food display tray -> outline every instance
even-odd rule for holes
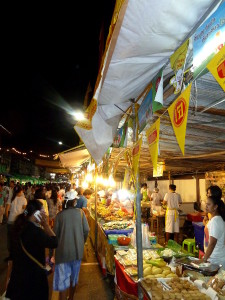
[[[213,276],[217,274],[221,266],[216,264],[211,264],[209,265],[210,266],[204,267],[197,266],[198,259],[196,259],[192,257],[187,257],[179,259],[178,260],[177,258],[176,263],[180,264],[185,268],[183,269],[193,270],[198,272],[206,276]]]
[[[123,234],[127,236],[129,234],[133,232],[133,228],[129,228],[131,229],[127,229],[113,230],[104,230],[104,232],[108,238],[108,234]]]

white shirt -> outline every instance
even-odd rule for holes
[[[15,197],[11,204],[10,212],[8,220],[8,223],[13,223],[17,217],[18,215],[22,214],[24,210],[24,208],[22,207],[27,205],[27,201],[25,197],[23,196],[19,196],[21,197]]]
[[[160,200],[162,200],[162,197],[160,193],[154,192],[151,194],[151,198],[153,202],[151,203],[155,206],[160,206],[161,204]]]
[[[223,265],[223,268],[225,268],[225,223],[222,218],[221,216],[214,216],[208,223],[207,225],[209,233],[209,240],[211,236],[218,240],[217,241],[216,245],[209,259],[210,262]]]
[[[167,192],[164,198],[164,201],[168,202],[167,203],[167,208],[172,209],[179,209],[179,203],[183,203],[182,202],[180,194],[173,192],[169,191],[168,194]]]
[[[10,187],[9,190],[9,194],[7,202],[7,204],[11,204],[11,200],[13,195],[13,188]]]

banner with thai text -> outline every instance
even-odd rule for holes
[[[146,131],[147,142],[148,140],[150,154],[153,166],[153,168],[157,169],[158,152],[159,142],[160,123],[160,118],[156,119],[158,120]]]
[[[196,31],[193,36],[193,69],[194,73],[193,77],[194,79],[208,71],[207,70],[206,67],[210,61],[222,48],[225,44],[225,2],[223,2],[217,9]]]
[[[189,40],[187,40],[171,55],[170,60],[171,67],[173,70],[175,74],[175,76],[171,78],[170,83],[170,84],[174,86],[174,94],[178,94],[181,90],[183,81],[184,64],[185,66],[187,52],[189,44]]]
[[[134,146],[132,151],[133,163],[133,169],[134,179],[136,180],[137,175],[139,167],[139,163],[141,148],[142,142],[142,138],[140,138],[136,144]]]

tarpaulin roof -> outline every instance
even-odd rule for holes
[[[221,1],[205,0],[170,0],[143,0],[139,1],[135,0],[125,0],[118,13],[118,18],[116,23],[104,57],[104,61],[98,77],[96,91],[94,96],[98,102],[98,108],[92,120],[92,130],[86,130],[75,125],[76,131],[82,139],[96,163],[100,162],[104,154],[112,143],[117,128],[124,111],[131,106],[130,98],[136,99],[145,89],[161,68],[166,65],[171,55],[193,32],[209,14]],[[165,76],[171,72],[171,68],[168,64],[164,71]]]
[[[58,154],[59,157],[61,162],[62,166],[66,168],[77,168],[79,167],[90,158],[90,155],[87,149],[77,149],[70,152],[67,152]]]

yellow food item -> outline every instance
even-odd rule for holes
[[[152,275],[148,275],[144,278],[146,279],[150,279],[155,278],[155,275],[154,275],[150,274]]]
[[[171,273],[171,270],[163,270],[162,274],[166,276],[167,275]]]
[[[156,279],[157,278],[165,278],[166,276],[165,275],[161,273],[162,274],[158,274],[154,275]]]
[[[160,268],[155,268],[153,269],[152,267],[152,274],[155,275],[160,274],[164,271]]]
[[[148,276],[146,275],[151,275],[152,273],[152,269],[153,268],[149,267],[145,269],[143,273],[144,277]]]
[[[147,268],[152,268],[152,266],[148,264],[143,264],[143,270],[145,270]]]
[[[170,270],[172,269],[168,266],[163,266],[162,269],[165,270]]]
[[[166,274],[166,278],[169,278],[178,277],[176,274],[172,273],[171,273],[167,275]]]

